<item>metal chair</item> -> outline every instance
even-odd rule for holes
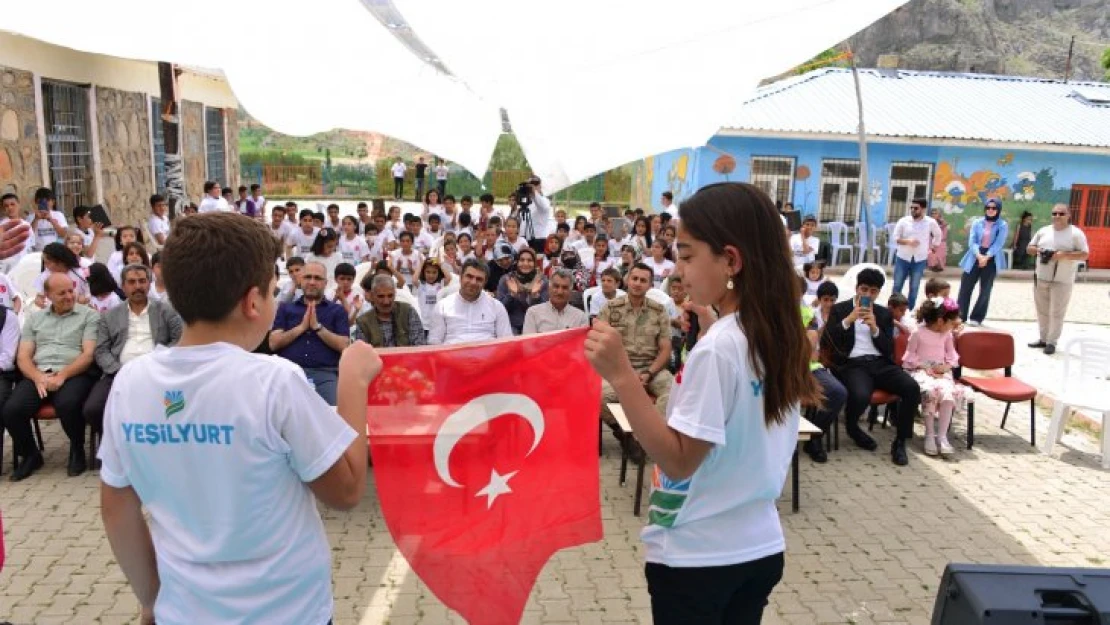
[[[1046,439],[1042,447],[1043,453],[1051,453],[1053,446],[1061,439],[1072,408],[1085,408],[1099,412],[1102,416],[1101,443],[1101,467],[1110,470],[1110,435],[1106,432],[1110,423],[1110,384],[1106,381],[1110,372],[1110,342],[1092,338],[1073,338],[1063,343],[1060,351],[1064,355],[1061,385],[1055,403]]]
[[[962,332],[957,339],[957,351],[960,356],[960,366],[953,371],[954,378],[986,397],[1007,403],[1000,427],[1004,429],[1011,403],[1030,401],[1030,444],[1035,446],[1035,434],[1036,416],[1035,401],[1037,389],[1011,376],[1015,357],[1015,343],[1012,334],[990,330],[976,330]],[[987,378],[961,375],[964,368],[985,371],[1004,369],[1004,377]],[[968,449],[973,446],[974,403],[969,402],[967,407],[968,431]]]

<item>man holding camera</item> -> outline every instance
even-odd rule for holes
[[[1031,240],[1026,252],[1037,258],[1034,276],[1034,297],[1039,329],[1039,340],[1028,345],[1034,348],[1043,348],[1045,355],[1055,353],[1076,275],[1079,262],[1087,260],[1089,249],[1085,234],[1077,227],[1069,224],[1069,210],[1066,204],[1055,204],[1052,209],[1052,224],[1039,229]]]
[[[518,187],[517,196],[521,226],[521,234],[529,243],[530,247],[538,252],[542,252],[548,235],[553,214],[551,203],[542,193],[542,182],[538,176],[533,176]]]

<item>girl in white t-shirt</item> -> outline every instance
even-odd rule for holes
[[[446,213],[442,204],[438,191],[433,189],[428,191],[425,195],[422,217],[425,223],[427,223],[428,217],[433,214],[440,215],[441,224],[445,222]]]
[[[470,258],[474,258],[475,256],[472,236],[466,233],[458,234],[457,240],[458,252],[460,265]]]
[[[80,266],[85,269],[92,265],[95,261],[91,258],[83,256],[85,245],[85,237],[79,231],[70,231],[65,240],[65,246],[77,255]]]
[[[400,248],[390,253],[389,262],[390,266],[397,274],[403,278],[403,286],[415,285],[418,277],[417,272],[424,262],[423,255],[413,247],[413,233],[405,231],[399,236]]]
[[[107,263],[108,268],[118,283],[120,280],[120,273],[125,263],[123,253],[123,247],[129,243],[141,242],[141,238],[137,229],[130,226],[123,226],[117,229],[115,236],[116,250],[110,256]]]
[[[675,263],[666,258],[666,250],[664,241],[657,239],[652,243],[650,250],[651,255],[643,259],[643,263],[652,269],[653,273],[654,287],[659,289],[666,278],[671,275],[675,268]]]
[[[676,274],[682,278],[703,333],[672,385],[665,421],[660,419],[644,385],[661,372],[632,368],[619,330],[599,320],[590,331],[584,345],[588,359],[605,381],[604,393],[620,402],[636,438],[656,464],[647,526],[641,535],[645,548],[647,582],[655,623],[759,623],[767,598],[783,575],[785,540],[776,506],[796,447],[800,403],[816,403],[820,397],[819,386],[808,370],[810,347],[798,311],[799,287],[775,207],[760,190],[750,184],[728,183],[706,186],[683,203],[678,239],[679,256]],[[770,290],[766,285],[794,285]]]
[[[118,286],[107,267],[100,263],[95,263],[89,268],[88,283],[91,297],[88,305],[102,314],[122,302],[118,292]]]
[[[410,289],[417,300],[420,308],[421,319],[431,320],[434,313],[439,293],[450,281],[450,274],[444,271],[437,259],[427,259],[422,263],[419,282]]]
[[[343,261],[342,255],[337,251],[338,245],[338,234],[332,229],[323,227],[318,234],[312,246],[310,254],[305,258],[306,264],[310,262],[320,263],[325,267],[328,278],[328,288],[334,288],[335,284],[334,276],[336,267]]]
[[[519,236],[519,229],[520,225],[518,219],[514,217],[507,217],[504,222],[504,233],[502,239],[507,243],[513,247],[515,253],[518,253],[529,246],[527,240]]]
[[[54,242],[46,245],[42,251],[43,271],[36,279],[33,286],[36,294],[35,303],[39,308],[45,308],[49,303],[45,293],[45,282],[51,273],[66,273],[72,280],[77,304],[85,304],[89,303],[90,294],[87,281],[87,271],[80,266],[77,256],[63,244],[59,242]]]
[[[393,205],[389,208],[388,217],[388,221],[385,227],[391,234],[393,239],[397,238],[401,232],[405,230],[405,226],[402,220],[402,212],[400,206]]]
[[[342,220],[343,235],[338,240],[338,250],[344,261],[356,266],[361,263],[370,260],[370,250],[365,239],[358,234],[359,223],[356,217],[346,216]]]

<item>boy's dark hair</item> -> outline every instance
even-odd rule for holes
[[[490,216],[488,221],[487,226],[497,226],[502,225],[503,220],[498,214]]]
[[[250,185],[250,189],[252,192],[261,188],[260,184],[255,183]]]
[[[150,196],[149,203],[152,208],[157,204],[167,201],[162,195],[158,194],[154,194]]]
[[[902,308],[908,308],[909,303],[907,298],[901,293],[892,293],[888,299],[887,307],[891,309]]]
[[[303,220],[305,217],[314,218],[314,212],[310,209],[302,209],[298,215],[298,221]]]
[[[274,297],[270,290],[274,265],[281,252],[280,245],[264,224],[233,213],[218,212],[197,215],[179,222],[163,250],[163,276],[168,295],[185,324],[223,321],[252,288],[257,288],[263,297]]]
[[[412,233],[408,231],[403,231],[397,236],[398,241],[400,241],[407,237],[411,241],[409,242],[414,242],[414,237]]]
[[[206,181],[203,186],[203,190],[206,195],[214,188],[219,185],[214,181]]]
[[[34,197],[34,201],[36,205],[43,200],[56,200],[54,192],[50,189],[46,187],[41,187],[36,190]]]
[[[816,294],[818,299],[828,297],[839,298],[839,290],[835,283],[827,281],[819,285]]]
[[[588,208],[592,209],[593,208],[601,208],[601,204],[599,202],[595,201],[590,203]]]
[[[293,201],[286,201],[285,205],[287,209],[291,208],[295,210],[297,209],[297,203]]]
[[[304,258],[297,256],[291,256],[286,262],[286,267],[295,266],[304,266],[305,262]]]
[[[945,279],[933,277],[927,280],[924,288],[926,298],[931,298],[939,295],[940,291],[951,288],[949,283]]]
[[[446,203],[448,201],[455,202],[457,201],[454,195],[450,194],[447,194],[443,197],[442,202]]]
[[[401,221],[406,225],[415,221],[421,221],[420,217],[417,216],[411,213],[405,213]]]
[[[479,196],[479,201],[483,203],[492,203],[496,200],[493,195],[488,193],[486,193]]]
[[[326,220],[324,213],[318,212],[312,212],[312,219],[315,221],[325,222]]]
[[[433,221],[437,222],[441,222],[441,216],[437,213],[430,213],[427,218],[429,224],[433,222]],[[411,220],[415,222],[420,221],[419,217]]]
[[[98,262],[89,266],[88,271],[87,285],[92,296],[101,296],[116,291],[118,286],[114,278],[108,268],[103,264]]]
[[[881,271],[873,268],[865,268],[858,273],[857,278],[857,286],[867,286],[881,289],[885,283],[885,277]]]
[[[19,200],[17,194],[8,192],[0,196],[0,204],[10,199],[14,199],[18,204]]]
[[[668,199],[673,201],[673,193],[669,191],[663,191],[662,196]]]
[[[161,251],[156,251],[150,258],[150,267],[161,264]]]
[[[239,193],[243,193],[247,191],[249,189],[244,185],[240,185],[237,190]]]
[[[596,224],[595,224],[591,222],[587,222],[584,227],[584,231],[593,230],[596,232],[597,228]]]
[[[359,201],[356,206],[356,210],[360,208],[369,208],[368,204],[363,201]]]
[[[473,198],[469,195],[462,195],[459,201],[462,203],[466,202],[470,202],[473,203]]]
[[[618,288],[622,281],[622,277],[620,271],[616,267],[610,266],[601,273],[599,280],[607,276],[612,278],[617,282]]]
[[[557,231],[565,231],[569,233],[570,229],[570,225],[568,223],[564,222],[559,224],[558,224],[556,228]]]
[[[327,205],[326,210],[331,211],[334,207],[334,209],[339,210],[339,205],[334,203],[330,203],[332,204]]]
[[[355,277],[356,273],[355,267],[349,263],[344,262],[337,265],[334,271],[335,277],[337,278],[341,276]]]
[[[802,221],[802,223],[812,223],[816,224],[817,220],[815,216],[813,215],[807,215]]]
[[[73,217],[75,221],[81,219],[86,215],[91,212],[91,208],[87,206],[78,206],[73,209]]]
[[[221,195],[224,196],[229,196],[233,194],[233,191],[231,187],[221,187]]]

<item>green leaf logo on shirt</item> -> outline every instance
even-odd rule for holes
[[[164,397],[165,415],[168,420],[173,415],[182,411],[185,407],[185,401],[183,391],[166,391]]]

